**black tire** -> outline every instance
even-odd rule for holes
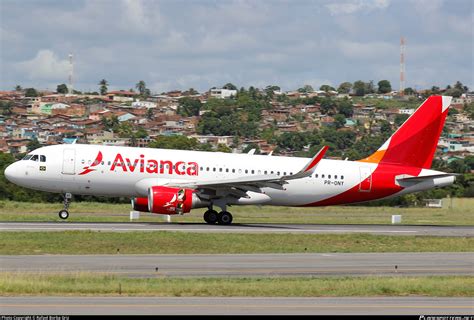
[[[69,214],[67,210],[63,210],[59,211],[59,217],[64,220],[68,218],[69,216]]]
[[[223,211],[218,214],[218,223],[221,225],[229,225],[232,223],[233,217],[230,213],[226,211]]]
[[[210,224],[214,224],[218,222],[218,215],[217,211],[213,210],[209,210],[204,213],[204,219],[206,223]]]

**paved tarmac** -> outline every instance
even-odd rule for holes
[[[474,226],[440,226],[396,225],[325,225],[303,224],[234,224],[229,226],[211,225],[203,223],[142,223],[138,222],[122,223],[83,223],[61,222],[0,222],[0,231],[50,231],[83,230],[119,232],[142,231],[170,231],[191,232],[214,233],[291,233],[314,234],[336,234],[365,233],[383,235],[414,235],[447,236],[474,237]]]
[[[302,254],[195,254],[173,255],[20,255],[6,255],[0,256],[0,271],[55,273],[73,273],[81,271],[97,273],[108,273],[131,277],[225,277],[234,276],[238,277],[259,276],[373,276],[458,275],[474,275],[474,253],[350,253],[316,254],[312,253]]]
[[[401,314],[418,315],[470,315],[474,313],[473,298],[412,297],[379,297],[369,298],[365,297],[307,298],[229,297],[194,297],[190,298],[182,297],[41,297],[3,297],[0,301],[0,313],[4,315],[20,314],[25,315],[37,314],[70,315],[108,314],[115,315],[142,315],[146,314],[173,315],[260,315],[264,314],[277,315],[289,314],[308,315],[319,314],[323,315],[346,314],[381,315]]]

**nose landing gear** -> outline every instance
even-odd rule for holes
[[[68,218],[69,216],[69,214],[68,209],[72,198],[72,194],[70,193],[65,193],[64,197],[63,206],[64,204],[64,209],[59,211],[59,217],[64,220]]]

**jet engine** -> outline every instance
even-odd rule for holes
[[[148,212],[171,215],[178,214],[183,214],[191,211],[191,209],[196,207],[202,203],[194,192],[195,190],[190,189],[176,188],[159,186],[155,186],[148,189],[148,198],[136,198],[139,199],[147,199],[148,205]]]

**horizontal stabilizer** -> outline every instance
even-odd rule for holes
[[[451,173],[442,173],[440,174],[429,175],[423,176],[404,176],[396,177],[397,182],[410,182],[417,183],[438,178],[455,177],[460,175],[461,174]]]

